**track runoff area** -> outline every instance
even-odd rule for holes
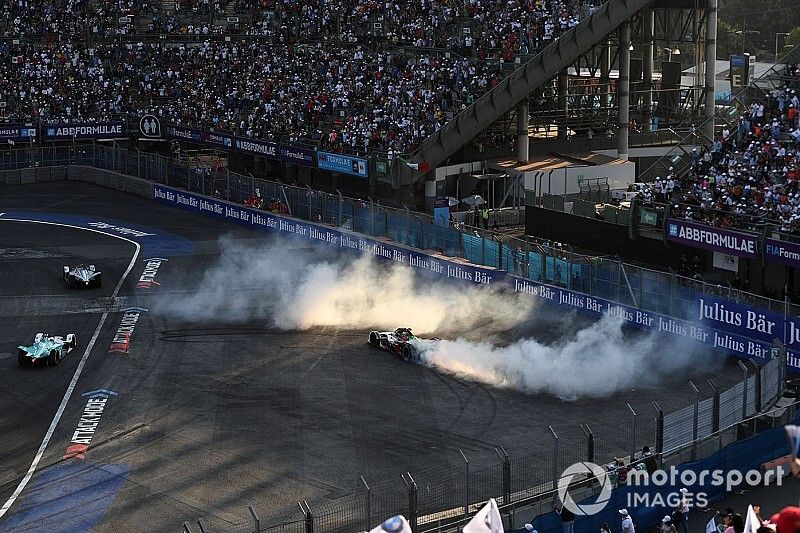
[[[604,437],[602,449],[622,454],[629,446],[628,403],[645,413],[654,399],[667,409],[692,400],[688,386],[635,388],[604,399],[601,411],[595,399],[563,401],[549,394],[527,394],[489,386],[413,363],[367,346],[367,332],[387,324],[364,324],[363,328],[313,327],[303,330],[270,328],[268,318],[250,314],[240,320],[221,321],[201,314],[196,319],[167,312],[205,290],[204,275],[209,265],[236,261],[222,241],[258,248],[270,237],[94,185],[73,182],[5,187],[0,202],[0,421],[4,433],[0,457],[0,525],[1,531],[176,531],[184,521],[204,517],[212,528],[223,531],[248,522],[247,504],[254,507],[264,523],[298,517],[296,501],[307,500],[313,509],[360,488],[360,475],[373,483],[439,467],[462,468],[460,450],[475,464],[496,460],[495,448],[502,445],[512,457],[551,453],[550,425],[567,441],[584,421]],[[75,334],[77,346],[56,365],[19,366],[16,346],[31,344],[37,332],[61,336]],[[102,287],[83,290],[69,289],[63,278],[63,267],[93,264],[102,274]],[[688,372],[681,380],[705,378]],[[248,265],[239,265],[244,279]]]

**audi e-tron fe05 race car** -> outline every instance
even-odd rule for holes
[[[35,366],[48,366],[57,364],[70,352],[76,347],[76,338],[75,334],[67,334],[65,337],[49,335],[46,333],[37,333],[31,346],[18,346],[18,361],[20,366],[30,365]]]
[[[63,279],[70,288],[88,288],[101,287],[102,283],[101,272],[97,271],[94,265],[79,265],[73,268],[66,266],[63,267]]]
[[[371,346],[379,348],[392,353],[401,357],[407,361],[419,361],[421,352],[423,351],[423,340],[415,336],[412,332],[410,328],[399,328],[390,332],[382,332],[374,331],[370,332],[368,341]],[[441,340],[438,338],[426,339],[432,341],[436,341]]]

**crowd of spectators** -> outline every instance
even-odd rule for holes
[[[0,120],[37,119],[49,122],[77,120],[106,120],[116,115],[156,113],[168,122],[197,127],[214,127],[253,137],[311,141],[328,150],[362,153],[375,149],[392,153],[407,152],[504,78],[517,54],[529,54],[550,42],[592,10],[583,0],[470,0],[461,5],[441,0],[366,2],[359,0],[333,0],[289,2],[270,0],[118,0],[110,3],[85,0],[13,0],[0,6],[0,34],[21,39],[0,39]],[[236,36],[227,40],[202,37],[215,31],[215,17],[241,11],[250,14]],[[137,32],[201,34],[198,41],[137,39]],[[131,24],[119,24],[118,16],[131,14]]]
[[[733,131],[724,128],[711,145],[693,150],[691,169],[684,175],[679,176],[671,169],[667,176],[653,185],[652,199],[672,203],[672,216],[704,222],[719,227],[760,231],[765,224],[771,224],[787,234],[800,234],[800,133],[798,127],[798,110],[800,106],[800,65],[787,65],[783,75],[787,85],[770,92],[763,100],[753,102],[739,120]]]

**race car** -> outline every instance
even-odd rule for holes
[[[101,287],[102,283],[101,272],[97,271],[94,265],[85,265],[81,264],[73,268],[66,266],[63,267],[63,278],[70,288],[86,288]]]
[[[60,336],[53,336],[46,333],[37,333],[31,346],[18,346],[18,361],[20,366],[30,365],[35,366],[45,366],[56,365],[70,352],[76,347],[76,338],[75,334],[68,334],[64,337]]]
[[[401,357],[406,361],[419,361],[423,346],[422,344],[423,340],[415,336],[412,332],[410,328],[398,328],[390,332],[386,332],[370,331],[368,342],[371,346],[385,350]],[[441,340],[438,338],[427,339],[435,341]]]

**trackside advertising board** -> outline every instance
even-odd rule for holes
[[[317,152],[318,164],[318,168],[356,176],[363,178],[368,178],[368,160],[344,155],[325,152]]]
[[[6,124],[0,124],[0,141],[4,144],[9,143],[9,141],[16,142],[28,142],[35,141],[37,136],[37,128],[33,126],[16,125]]]
[[[787,363],[793,371],[800,372],[800,322],[793,318],[784,321],[782,315],[766,314],[742,305],[703,296],[694,302],[698,319],[691,322],[648,311],[517,277],[502,271],[458,263],[373,239],[350,232],[297,220],[160,185],[154,185],[154,198],[157,202],[201,214],[220,218],[240,225],[310,241],[339,249],[368,254],[447,278],[483,285],[504,286],[515,292],[522,293],[567,310],[573,310],[597,317],[608,314],[618,317],[632,326],[664,336],[671,340],[683,339],[739,357],[762,363],[768,360],[773,339],[785,339],[790,351]]]
[[[770,238],[764,239],[764,258],[769,261],[796,268],[800,267],[800,244],[778,240]]]
[[[126,135],[126,126],[125,122],[119,121],[114,122],[82,123],[71,123],[48,125],[44,127],[44,140],[49,141],[80,139],[111,140],[116,139],[123,139]]]
[[[228,133],[179,126],[168,124],[165,129],[165,138],[179,140],[205,146],[283,161],[294,164],[310,167],[314,166],[315,150],[287,144],[280,144],[275,142],[233,135]]]
[[[676,219],[668,219],[667,224],[667,239],[697,248],[753,259],[758,258],[758,238],[753,235],[727,230],[693,222],[688,220]]]

